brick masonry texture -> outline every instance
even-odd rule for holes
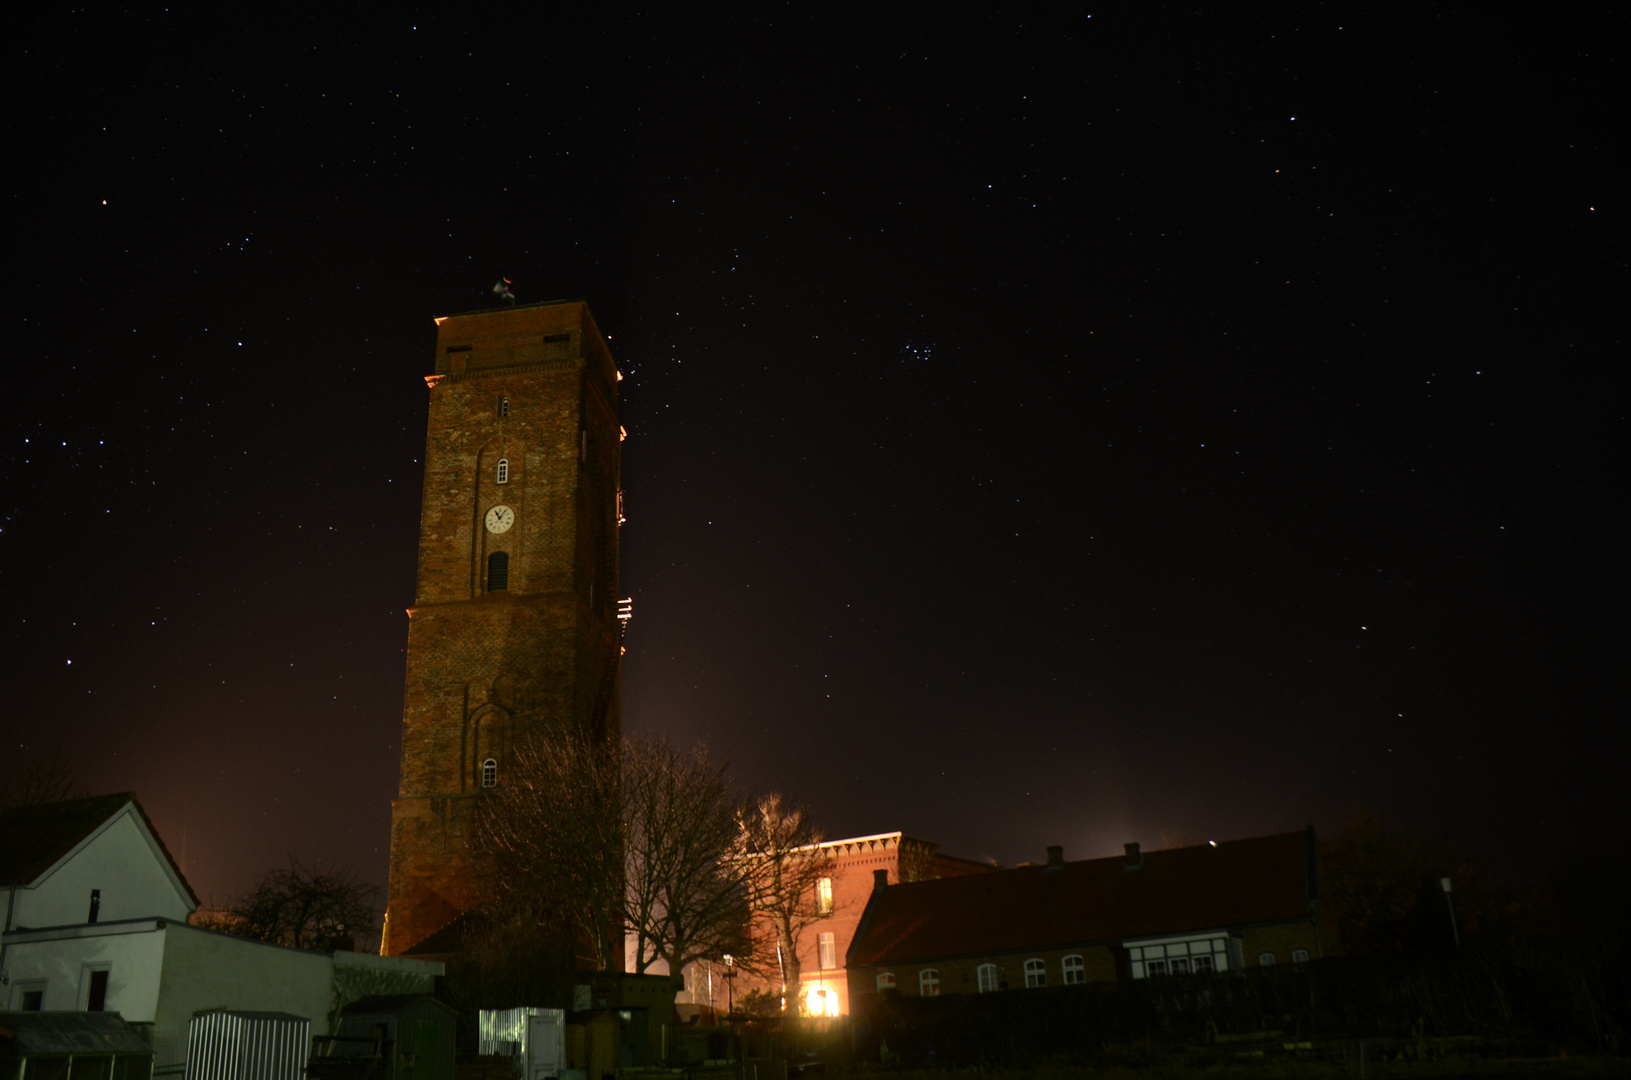
[[[483,761],[494,760],[503,784],[511,746],[534,732],[574,728],[607,738],[619,737],[618,500],[621,431],[616,414],[618,372],[586,304],[570,302],[476,312],[439,319],[435,376],[431,376],[416,601],[410,613],[400,787],[393,804],[389,900],[384,953],[400,954],[474,905],[473,822],[480,797]],[[500,551],[508,557],[508,588],[488,590],[489,558]],[[487,511],[502,504],[514,513],[514,526],[496,535],[483,525]]]

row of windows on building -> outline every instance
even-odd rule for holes
[[[1181,956],[1172,944],[1130,949],[1134,979],[1165,975],[1221,971],[1228,969],[1226,945],[1214,948],[1212,942],[1179,943],[1187,951]],[[1022,964],[1025,988],[1042,988],[1048,985],[1047,963],[1039,958],[1029,958]],[[1074,954],[1061,958],[1061,984],[1074,985],[1086,983],[1084,958]],[[997,965],[987,962],[976,967],[975,979],[978,992],[984,993],[1006,988],[1000,981]],[[919,992],[922,996],[937,996],[940,992],[940,972],[931,968],[918,972]],[[879,991],[897,989],[897,981],[894,972],[882,972],[877,975],[876,986]],[[1309,961],[1307,949],[1295,949],[1291,954],[1291,962],[1298,967]],[[1258,957],[1259,966],[1274,966],[1278,960],[1273,952],[1263,952]],[[827,950],[831,933],[822,936],[822,967],[830,967]]]
[[[1072,954],[1062,958],[1060,975],[1063,985],[1085,984],[1085,964],[1082,955]],[[1026,988],[1038,988],[1048,986],[1047,963],[1039,957],[1024,960],[1023,971]],[[985,963],[975,968],[975,980],[978,993],[994,992],[1005,987],[1000,983],[997,964]],[[918,973],[919,993],[923,996],[937,996],[940,992],[940,974],[937,968],[923,969]],[[877,977],[877,990],[882,991],[897,988],[896,976],[891,972],[880,972]]]

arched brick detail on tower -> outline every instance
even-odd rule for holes
[[[462,776],[464,790],[477,791],[482,789],[481,765],[490,757],[499,763],[500,783],[504,777],[511,737],[509,713],[498,706],[488,705],[477,710],[467,718],[465,743],[467,750]]]

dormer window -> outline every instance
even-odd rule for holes
[[[510,403],[507,396],[502,396],[498,399],[497,410],[498,417],[503,418],[508,417],[510,409]]]
[[[495,482],[500,485],[507,484],[509,479],[509,463],[507,459],[500,459],[496,464]]]
[[[486,788],[496,787],[498,767],[496,760],[489,758],[482,763],[481,770],[481,787]]]

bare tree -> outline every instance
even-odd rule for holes
[[[31,763],[6,781],[0,783],[0,810],[59,802],[85,797],[86,792],[78,781],[70,760],[59,748],[48,761]]]
[[[746,964],[766,973],[779,972],[784,989],[797,995],[801,980],[800,937],[808,926],[828,913],[821,910],[816,891],[820,879],[831,875],[831,854],[820,846],[825,836],[812,822],[806,810],[774,792],[757,799],[742,815],[740,842],[744,858],[750,867],[752,904],[755,915],[770,931],[757,936]]]
[[[224,909],[196,921],[204,927],[297,948],[328,950],[354,947],[356,937],[375,929],[377,888],[344,871],[323,872],[306,866],[292,856],[288,866],[264,873],[251,890]]]
[[[484,907],[501,922],[528,921],[537,926],[566,927],[577,936],[587,958],[598,970],[621,969],[625,833],[620,746],[593,740],[580,732],[555,732],[522,741],[513,751],[514,767],[506,771],[507,780],[482,801],[479,835],[488,861]]]
[[[676,983],[683,984],[683,969],[692,962],[744,951],[748,940],[751,864],[737,857],[741,808],[731,797],[724,768],[713,766],[701,745],[686,755],[662,740],[638,740],[625,744],[622,775],[627,824],[627,867],[624,916],[636,939],[636,971],[643,973],[654,961],[663,960]]]

